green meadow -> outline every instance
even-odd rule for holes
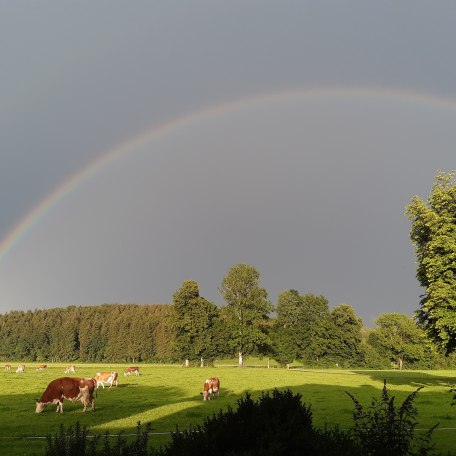
[[[36,371],[37,363],[26,363],[26,373],[15,374],[16,362],[10,372],[0,372],[0,454],[25,455],[43,455],[46,445],[45,436],[56,433],[61,423],[67,426],[74,425],[77,421],[86,426],[94,433],[104,434],[107,430],[113,435],[122,431],[127,435],[135,432],[136,422],[152,423],[151,445],[158,446],[165,444],[177,427],[181,430],[202,422],[204,418],[230,406],[236,407],[237,399],[248,391],[255,397],[272,388],[287,389],[302,394],[303,402],[312,406],[315,426],[338,425],[343,429],[352,426],[353,403],[345,391],[352,393],[363,405],[368,406],[373,397],[379,397],[385,378],[390,395],[396,396],[396,404],[400,405],[409,393],[422,386],[415,403],[418,413],[418,428],[425,430],[438,423],[433,439],[439,451],[445,454],[456,451],[456,407],[451,407],[452,395],[449,391],[455,380],[454,371],[383,371],[331,369],[319,370],[300,368],[286,369],[258,367],[239,368],[226,362],[207,368],[191,367],[187,369],[174,365],[140,364],[141,376],[124,377],[125,364],[78,364],[75,376],[92,377],[99,371],[115,370],[120,373],[118,387],[98,388],[95,413],[89,412],[82,414],[82,403],[65,402],[63,415],[55,413],[56,406],[50,406],[41,414],[35,414],[35,401],[44,391],[50,381],[64,375],[65,364],[52,364],[44,371]],[[221,396],[212,401],[203,402],[201,394],[204,381],[209,376],[218,376],[221,381]]]

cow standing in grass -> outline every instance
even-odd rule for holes
[[[75,373],[75,365],[70,365],[68,366],[67,366],[65,370],[65,374],[71,373]]]
[[[140,374],[139,367],[135,366],[130,366],[132,367],[127,367],[126,371],[124,372],[124,376],[129,376],[132,374],[136,374],[134,375],[139,376]]]
[[[111,388],[114,383],[117,388],[118,373],[116,372],[100,372],[102,373],[97,373],[94,378],[96,385],[97,389],[100,385],[104,388],[104,383],[109,384]]]
[[[45,364],[40,364],[37,368],[38,371],[45,370],[47,367],[47,365]]]
[[[11,365],[10,364],[6,364],[4,369],[6,370],[4,371],[10,371],[11,369]]]
[[[24,373],[25,371],[25,365],[21,364],[21,366],[20,364],[16,370],[16,373]]]
[[[57,406],[56,412],[63,413],[63,403],[64,399],[69,400],[73,402],[77,401],[81,401],[84,407],[82,411],[86,412],[88,404],[90,404],[93,412],[95,408],[93,394],[95,387],[95,379],[89,378],[62,377],[51,381],[40,399],[37,399],[36,404],[36,413],[41,413],[48,404],[56,404]]]
[[[206,380],[203,387],[203,400],[209,400],[213,399],[216,393],[218,397],[219,396],[220,390],[220,379],[217,377],[211,377]]]

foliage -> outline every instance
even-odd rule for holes
[[[354,403],[355,409],[353,414],[354,426],[351,432],[353,439],[360,446],[362,455],[388,456],[392,454],[396,456],[409,455],[427,455],[434,454],[434,450],[430,442],[432,433],[436,426],[428,430],[426,434],[420,438],[416,438],[415,432],[417,411],[413,404],[417,394],[423,388],[420,387],[410,394],[398,408],[395,404],[395,397],[390,397],[387,389],[385,380],[380,399],[373,398],[370,406],[366,410],[362,405],[353,395],[347,392]]]
[[[431,338],[438,343],[440,347],[449,353],[456,349],[456,188],[455,171],[447,173],[438,171],[427,202],[415,195],[410,204],[406,206],[406,214],[412,222],[410,236],[415,249],[417,261],[417,278],[424,290],[417,316]]]
[[[341,366],[347,367],[350,366],[358,366],[362,364],[363,357],[361,348],[362,334],[361,336],[362,323],[362,319],[356,316],[354,309],[350,306],[346,304],[342,304],[335,307],[330,313],[330,317],[332,324],[331,330],[329,334],[331,340],[331,344],[328,351],[328,357],[330,357]]]
[[[374,369],[383,369],[391,367],[391,363],[387,356],[385,358],[385,353],[371,345],[368,341],[363,339],[360,346],[361,354],[362,358],[361,367],[365,368]]]
[[[294,359],[301,359],[311,364],[324,362],[331,349],[332,341],[328,334],[332,334],[332,324],[328,307],[328,300],[324,297],[311,294],[299,295],[298,291],[291,289],[279,294],[277,305],[277,321],[273,328],[272,338],[275,344],[273,348],[273,355],[278,362],[290,362]]]
[[[432,355],[431,351],[431,347],[426,338],[424,331],[417,326],[411,318],[404,314],[394,313],[385,313],[378,317],[376,321],[378,328],[372,331],[369,337],[369,343],[388,356],[390,360],[396,362],[400,370],[406,361],[413,363],[421,361],[429,361]]]
[[[322,455],[352,455],[354,448],[346,434],[337,430],[317,430],[312,424],[312,415],[310,407],[302,403],[300,394],[295,395],[289,390],[281,392],[275,389],[272,393],[265,393],[255,402],[248,393],[238,401],[238,407],[235,411],[231,408],[205,419],[203,424],[187,431],[174,433],[172,443],[159,452],[159,456],[169,456],[232,455],[252,456],[257,455]]]
[[[0,316],[0,356],[3,360],[20,359],[24,361],[35,361],[70,362],[78,359],[82,361],[129,361],[133,362],[149,360],[155,358],[168,359],[173,357],[174,332],[172,319],[173,309],[171,305],[155,305],[114,304],[100,306],[59,308],[30,311],[14,311]]]
[[[273,308],[267,296],[266,290],[260,286],[260,274],[254,267],[246,264],[238,264],[230,269],[227,274],[223,279],[219,289],[227,303],[226,314],[226,323],[230,331],[230,337],[227,342],[231,348],[239,353],[240,359],[244,353],[251,353],[256,351],[259,347],[268,345],[270,342],[265,333],[264,324]]]
[[[278,297],[277,308],[277,316],[269,333],[272,343],[272,356],[279,364],[283,365],[291,363],[299,357],[300,349],[298,339],[298,325],[300,317],[299,313],[300,309],[301,298],[296,290],[288,290],[280,293]]]
[[[193,280],[185,280],[180,289],[174,293],[173,298],[174,306],[176,317],[174,322],[176,330],[176,348],[183,359],[188,359],[193,360],[202,358],[209,361],[213,361],[216,355],[213,345],[214,333],[213,329],[215,320],[217,316],[217,306],[199,295],[199,290],[198,283]]]
[[[86,427],[82,427],[78,421],[74,427],[70,426],[65,430],[64,424],[60,424],[58,434],[53,437],[48,435],[45,456],[141,456],[146,456],[149,454],[148,449],[148,437],[151,430],[151,423],[146,424],[146,429],[142,430],[140,421],[137,424],[137,429],[135,437],[133,441],[129,442],[120,434],[118,435],[114,445],[110,441],[109,431],[104,435],[103,444],[100,448],[101,435],[97,434],[89,437],[89,432]]]

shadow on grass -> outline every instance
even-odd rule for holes
[[[171,385],[149,386],[125,380],[117,386],[99,388],[95,402],[96,408],[95,412],[82,413],[82,404],[65,401],[63,414],[55,413],[56,406],[50,406],[41,414],[35,414],[35,401],[37,394],[20,394],[8,395],[0,392],[0,454],[6,454],[2,449],[18,448],[16,454],[44,454],[45,440],[24,440],[30,437],[42,437],[56,433],[61,423],[66,427],[71,426],[78,422],[95,433],[102,434],[107,430],[113,435],[120,432],[133,433],[138,419],[144,424],[152,421],[151,445],[158,447],[170,440],[169,432],[175,431],[177,426],[181,430],[201,424],[206,416],[211,416],[229,407],[237,408],[237,400],[248,391],[256,399],[266,389],[246,389],[233,391],[222,384],[221,396],[210,401],[203,401],[199,391],[189,394],[188,390]],[[311,406],[314,418],[314,424],[318,427],[340,425],[343,429],[352,425],[353,402],[344,391],[348,391],[368,406],[374,396],[378,398],[385,378],[392,395],[397,393],[399,401],[409,393],[394,388],[405,384],[415,389],[419,386],[446,386],[453,378],[437,376],[431,373],[411,372],[353,370],[352,372],[367,376],[380,383],[378,388],[372,385],[353,386],[341,385],[324,385],[316,383],[305,383],[291,386],[279,385],[278,390],[290,389],[302,395],[302,402]],[[418,395],[416,403],[418,409],[420,426],[428,428],[440,421],[442,426],[456,428],[455,409],[450,407],[452,395],[433,392],[428,393],[425,387]],[[444,437],[446,442],[442,450],[456,448],[456,432]]]
[[[368,376],[374,380],[382,382],[386,380],[388,385],[408,385],[413,387],[418,386],[430,386],[449,387],[456,383],[456,376],[443,376],[432,374],[432,372],[414,371],[408,371],[404,370],[400,371],[382,371],[350,370],[355,373]]]

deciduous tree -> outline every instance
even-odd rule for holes
[[[412,226],[410,234],[411,240],[415,247],[417,262],[417,277],[424,291],[417,314],[418,319],[424,326],[429,336],[435,341],[448,353],[454,351],[456,347],[456,187],[455,172],[445,173],[440,171],[436,176],[427,202],[417,196],[413,197],[411,202],[406,208],[406,214],[412,222]]]
[[[268,300],[267,292],[260,284],[260,274],[254,267],[247,264],[238,264],[230,269],[227,274],[223,279],[219,289],[223,297],[227,304],[227,313],[229,317],[228,321],[231,337],[228,343],[232,349],[237,351],[239,359],[239,364],[243,365],[243,358],[244,354],[251,353],[270,343],[263,326],[274,306]]]
[[[174,293],[173,299],[176,315],[175,323],[176,333],[176,345],[178,351],[184,359],[206,359],[213,362],[215,354],[212,347],[214,337],[213,330],[214,321],[217,316],[217,305],[200,296],[198,283],[193,280],[185,280],[180,289]]]
[[[430,356],[431,348],[426,338],[424,331],[417,326],[413,319],[404,314],[396,313],[386,313],[379,316],[374,322],[379,326],[371,332],[369,336],[369,343],[381,351],[388,355],[391,361],[397,363],[398,368],[402,369],[406,361],[413,363],[414,362],[422,361]]]

